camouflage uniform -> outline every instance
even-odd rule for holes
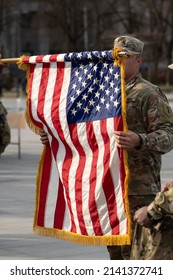
[[[6,114],[7,116],[7,111],[3,105],[1,101],[0,103],[0,154],[4,152],[5,149],[10,142],[11,135],[10,134],[10,128],[7,121]]]
[[[150,203],[161,188],[160,178],[161,162],[161,155],[166,153],[173,149],[173,114],[165,96],[158,87],[143,79],[140,73],[130,83],[126,85],[127,121],[128,129],[139,134],[141,138],[141,143],[140,147],[128,150],[128,161],[130,173],[129,192],[129,200],[132,219],[134,211],[141,207]],[[116,246],[108,246],[108,250],[110,254],[110,259],[128,259],[130,254],[130,246],[124,246],[120,247]],[[120,251],[122,251],[123,258]]]
[[[153,202],[148,206],[148,212],[154,219],[152,227],[149,229],[136,224],[130,259],[135,260],[173,260],[173,188],[170,188],[169,190],[163,193],[158,193],[155,198]]]

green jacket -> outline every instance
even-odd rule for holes
[[[173,149],[173,113],[171,108],[169,105],[166,97],[157,86],[143,79],[140,73],[133,81],[126,85],[126,93],[127,121],[128,129],[139,134],[141,138],[141,146],[128,151],[128,159],[130,175],[129,190],[129,195],[149,195],[159,193],[161,186],[160,178],[161,162],[161,155],[167,153]]]
[[[4,152],[5,149],[10,142],[11,138],[10,128],[7,121],[6,114],[7,116],[7,111],[3,105],[1,101],[0,104],[0,154]]]

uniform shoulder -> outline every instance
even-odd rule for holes
[[[163,93],[159,86],[156,85],[145,79],[140,75],[137,80],[136,87],[136,89],[140,90],[141,92],[142,93],[150,95],[154,95],[161,98],[165,101],[168,102],[166,95]]]

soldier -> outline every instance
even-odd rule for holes
[[[162,191],[157,194],[153,202],[152,202],[147,206],[141,208],[135,212],[134,219],[136,222],[135,231],[141,231],[141,235],[134,234],[134,238],[133,240],[130,259],[135,260],[173,260],[173,244],[172,240],[173,236],[173,181],[166,183]]]
[[[1,101],[0,102],[0,155],[2,154],[7,146],[10,142],[11,138],[10,128],[8,124],[6,116],[7,116],[7,111],[5,107],[3,105]],[[4,64],[0,62],[0,73],[1,73],[4,66],[5,66]],[[1,59],[1,54],[0,57]]]
[[[142,61],[142,55],[144,43],[138,39],[128,36],[122,36],[115,39],[114,48],[120,51],[127,51],[127,56],[125,59],[125,65],[126,99],[127,107],[126,111],[128,130],[127,132],[115,131],[115,138],[117,142],[117,146],[126,149],[128,152],[128,161],[130,174],[129,191],[129,198],[130,210],[133,218],[134,211],[144,205],[151,203],[161,187],[160,177],[161,161],[161,155],[170,151],[173,147],[173,114],[166,97],[157,86],[143,79],[139,71]],[[131,246],[107,246],[111,261],[112,260],[129,259]],[[46,145],[48,142],[47,134],[41,130],[40,135],[41,142]]]
[[[132,218],[135,210],[145,205],[149,205],[161,188],[160,176],[161,164],[161,155],[166,153],[173,149],[173,114],[166,97],[157,86],[143,79],[140,73],[140,67],[142,63],[142,55],[144,44],[143,42],[135,38],[128,36],[120,36],[114,40],[114,48],[120,50],[127,52],[127,56],[125,59],[125,74],[126,104],[127,108],[126,110],[128,131],[126,132],[115,131],[115,136],[118,146],[127,150],[128,154],[128,162],[130,174],[129,189],[129,204]],[[129,259],[131,246],[107,246],[111,260],[118,259]],[[140,227],[140,224],[134,233],[136,237],[141,235]],[[132,231],[134,225],[132,222]]]

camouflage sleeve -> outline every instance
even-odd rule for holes
[[[139,135],[141,139],[141,144],[140,149],[149,149],[153,151],[156,151],[163,154],[168,152],[173,149],[173,114],[172,110],[167,101],[166,97],[164,98],[163,99],[164,94],[158,89],[157,88],[156,92],[150,93],[147,97],[143,105],[143,109],[144,121],[146,124],[148,133],[139,133]]]
[[[7,116],[7,111],[1,102],[0,103],[0,154],[4,152],[5,149],[10,142],[11,138],[10,128],[8,123],[7,121],[6,114]]]
[[[148,208],[148,212],[154,219],[155,220],[161,219],[164,215],[173,215],[173,188],[170,188],[168,191],[164,192],[161,193],[161,192],[157,194],[154,200],[151,204],[149,204]]]

